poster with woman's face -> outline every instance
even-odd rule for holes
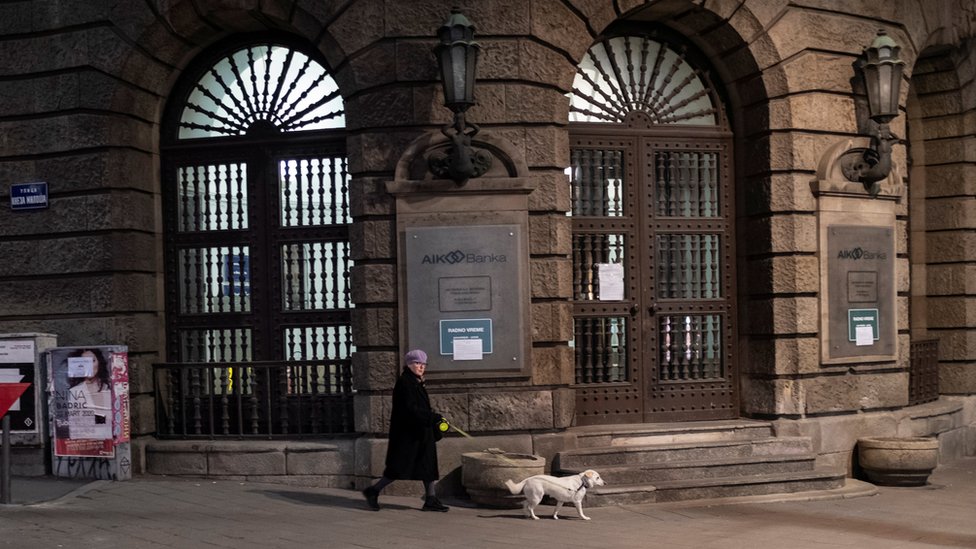
[[[99,346],[87,348],[57,348],[50,351],[52,403],[56,456],[114,457],[114,447],[118,438],[128,440],[127,363],[126,346]],[[117,397],[120,392],[125,392],[125,400]]]

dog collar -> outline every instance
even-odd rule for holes
[[[580,485],[576,490],[577,493],[585,487],[585,482],[584,478],[586,473],[582,473],[579,475],[581,483]]]

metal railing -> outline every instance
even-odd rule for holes
[[[282,361],[195,363],[160,363],[154,365],[157,437],[164,438],[298,438],[353,433],[353,396],[351,360],[320,361]]]
[[[909,406],[937,400],[939,396],[938,357],[938,338],[912,341],[910,347],[910,365]]]

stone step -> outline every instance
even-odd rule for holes
[[[772,424],[768,422],[736,419],[730,420],[671,423],[632,424],[605,426],[600,425],[571,428],[571,433],[576,435],[578,447],[622,446],[729,440],[743,440],[773,436]]]
[[[593,488],[587,491],[585,505],[594,507],[627,504],[654,503],[738,497],[758,495],[781,494],[839,489],[844,487],[846,474],[842,471],[818,469],[813,471],[699,479],[688,479],[624,485],[610,485]]]
[[[802,456],[812,453],[812,443],[809,437],[767,437],[757,439],[675,443],[627,446],[612,446],[581,448],[560,452],[554,457],[553,467],[557,470],[584,470],[588,468],[597,469],[621,465],[638,465],[656,463],[674,463],[684,461],[724,460],[754,456]]]
[[[675,480],[750,476],[769,474],[810,472],[815,468],[815,454],[772,456],[751,456],[717,459],[610,466],[597,468],[602,478],[610,485],[620,485],[643,484]],[[556,474],[563,475],[578,474],[586,469],[563,469]]]

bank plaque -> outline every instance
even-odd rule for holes
[[[407,345],[426,349],[432,356],[432,371],[519,370],[523,364],[524,306],[520,298],[525,266],[520,252],[522,233],[519,225],[408,227],[404,232]]]
[[[828,359],[842,361],[864,357],[893,357],[896,348],[894,270],[895,259],[893,229],[889,227],[833,225],[827,228],[828,315],[827,319],[828,337]]]

